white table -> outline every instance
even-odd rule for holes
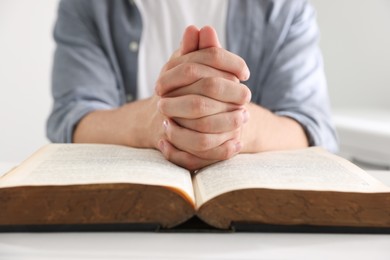
[[[296,234],[262,233],[205,234],[187,233],[149,233],[114,232],[110,233],[0,233],[0,260],[17,259],[17,260],[28,259],[142,259],[275,259],[374,259],[390,259],[390,235],[359,235],[337,234]],[[390,186],[390,171],[372,171],[370,173]],[[0,164],[0,172],[6,168],[4,164]]]
[[[381,109],[355,109],[339,109],[334,112],[334,120],[340,143],[340,154],[345,157],[355,160],[355,162],[363,166],[370,167],[374,169],[382,168],[390,169],[390,115],[389,110]]]

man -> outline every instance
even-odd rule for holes
[[[53,111],[48,121],[48,136],[54,142],[89,142],[121,144],[136,147],[159,149],[168,160],[190,170],[195,170],[221,160],[229,159],[236,154],[305,147],[309,145],[320,145],[332,151],[337,149],[335,134],[330,121],[329,105],[320,52],[317,45],[318,33],[313,10],[305,1],[297,0],[200,1],[178,0],[152,1],[79,1],[67,0],[60,3],[59,12],[54,34],[57,44],[53,73],[53,94],[55,101]],[[189,24],[199,24],[205,21],[212,25],[199,28]]]

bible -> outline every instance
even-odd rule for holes
[[[92,225],[129,224],[133,227],[140,225],[156,224],[163,229],[170,229],[178,226],[195,216],[208,225],[221,230],[229,230],[237,223],[266,225],[328,227],[363,227],[390,228],[390,188],[380,182],[352,163],[319,147],[308,148],[297,150],[275,151],[252,154],[240,154],[231,159],[219,162],[192,173],[169,162],[157,150],[132,148],[118,145],[92,144],[48,144],[37,151],[29,158],[0,178],[0,230],[9,227]]]

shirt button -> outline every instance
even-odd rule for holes
[[[126,97],[127,102],[132,102],[133,100],[133,96],[131,94],[127,94]]]
[[[138,51],[139,46],[138,42],[134,41],[131,41],[129,44],[129,49],[131,52],[135,52]]]

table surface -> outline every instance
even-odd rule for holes
[[[195,233],[148,233],[126,232],[92,232],[76,233],[0,233],[0,260],[13,259],[111,259],[258,259],[385,259],[390,259],[390,235],[346,234],[298,234],[276,233],[233,233],[229,234]],[[390,171],[368,171],[375,177],[390,186]],[[11,168],[14,164],[0,162],[0,174]]]

